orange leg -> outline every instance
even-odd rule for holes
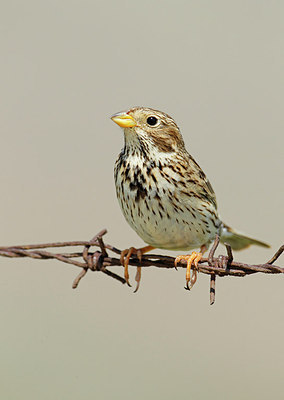
[[[141,264],[143,254],[154,249],[154,247],[150,246],[145,246],[145,247],[137,249],[133,247],[126,249],[121,252],[120,261],[121,263],[124,267],[124,276],[128,286],[132,287],[129,281],[129,275],[128,268],[130,257],[133,255],[137,255],[138,258]],[[134,292],[138,291],[141,279],[141,266],[137,267],[137,272],[135,278],[137,284],[135,289]]]
[[[206,246],[202,246],[200,250],[200,252],[193,252],[189,255],[181,255],[175,258],[175,267],[177,267],[177,264],[182,260],[186,260],[187,262],[186,277],[186,289],[190,290],[196,282],[197,278],[198,263],[201,259],[204,253],[207,249],[207,247]],[[193,263],[195,267],[195,268],[192,272],[192,276],[191,273],[191,269]]]

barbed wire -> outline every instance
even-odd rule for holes
[[[54,259],[83,269],[78,275],[73,282],[72,288],[77,288],[80,281],[88,271],[99,271],[124,284],[126,283],[125,279],[107,268],[110,267],[121,266],[120,258],[121,250],[111,245],[104,243],[103,236],[107,233],[107,229],[103,229],[89,241],[74,241],[12,246],[6,247],[0,246],[0,256],[13,258],[28,257],[41,260]],[[199,273],[210,275],[210,304],[215,303],[215,290],[216,276],[223,277],[227,276],[242,277],[256,273],[275,274],[284,274],[284,268],[274,265],[275,262],[284,251],[284,244],[280,247],[270,260],[262,264],[252,265],[234,261],[231,246],[225,243],[227,255],[214,256],[219,243],[219,237],[217,234],[215,240],[210,250],[208,257],[203,258],[199,261],[198,270]],[[134,255],[130,258],[129,265],[139,267],[175,268],[174,264],[175,258],[170,256],[155,254],[143,255],[142,262]],[[83,251],[77,252],[66,252],[56,253],[41,249],[54,248],[75,247],[78,246],[83,246]],[[119,257],[113,257],[109,256],[107,250],[119,255]],[[89,251],[92,246],[99,247],[100,250],[94,251]],[[186,260],[179,263],[181,267],[186,268]]]

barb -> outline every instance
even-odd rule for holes
[[[213,305],[215,301],[215,292],[216,280],[216,276],[213,272],[213,274],[211,274],[210,281],[210,305]]]
[[[54,259],[78,267],[82,269],[73,282],[72,288],[77,288],[79,283],[89,270],[97,272],[99,271],[124,284],[126,283],[125,279],[107,268],[117,266],[121,267],[120,257],[115,257],[109,256],[107,251],[110,251],[120,256],[121,250],[111,245],[104,243],[103,237],[107,232],[106,228],[97,234],[89,241],[80,241],[58,242],[51,243],[0,247],[0,256],[12,258],[27,257],[33,258],[39,260]],[[225,243],[227,254],[222,256],[214,257],[217,248],[219,244],[219,237],[217,234],[215,240],[209,253],[208,258],[202,258],[199,263],[198,272],[209,275],[210,277],[210,304],[215,303],[215,294],[216,276],[222,277],[229,276],[242,277],[256,273],[275,274],[284,274],[284,267],[275,266],[274,263],[284,251],[284,245],[281,246],[270,260],[263,264],[252,265],[234,261],[231,247]],[[128,265],[139,267],[175,268],[174,263],[175,258],[173,257],[156,254],[149,254],[143,256],[141,263],[136,256],[132,256]],[[50,249],[83,246],[83,251],[59,252],[54,252],[42,249]],[[180,266],[186,269],[186,261],[181,261]],[[100,249],[95,251],[89,251],[93,247],[97,247]]]

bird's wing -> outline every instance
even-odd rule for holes
[[[217,202],[215,193],[212,186],[209,181],[205,174],[199,165],[193,158],[191,155],[187,155],[189,156],[189,164],[188,173],[189,177],[191,176],[193,181],[195,181],[194,188],[195,192],[196,190],[197,195],[201,196],[204,200],[209,201],[215,208],[217,211]]]

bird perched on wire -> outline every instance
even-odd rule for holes
[[[216,197],[212,187],[206,176],[198,164],[186,150],[182,136],[176,123],[169,115],[153,109],[144,107],[134,107],[128,111],[115,114],[110,118],[124,129],[124,147],[116,160],[114,173],[117,197],[121,208],[126,220],[148,246],[138,249],[132,247],[123,251],[121,255],[121,261],[124,266],[124,275],[127,283],[130,287],[129,279],[128,266],[131,255],[135,253],[141,261],[143,254],[155,248],[185,251],[200,248],[199,252],[178,256],[175,261],[175,266],[182,260],[187,260],[186,285],[188,289],[196,282],[198,263],[218,233],[221,241],[230,244],[233,249],[238,250],[243,249],[253,244],[265,247],[270,247],[265,243],[248,237],[235,231],[221,221],[217,209]],[[137,267],[136,281],[138,290],[141,277],[141,267]],[[193,263],[195,268],[192,274],[190,271]]]

